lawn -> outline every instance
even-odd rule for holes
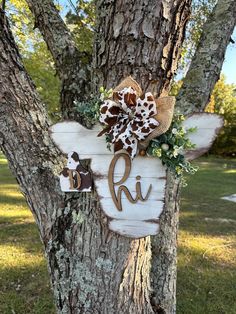
[[[220,199],[220,197],[236,193],[236,160],[212,158],[202,158],[196,163],[201,167],[197,174],[188,178],[188,186],[183,189],[182,198],[178,255],[177,309],[177,314],[236,314],[236,203]],[[53,305],[52,298],[42,246],[31,214],[27,207],[23,198],[20,193],[16,183],[9,172],[6,160],[0,155],[0,314],[48,314],[55,313]]]
[[[34,314],[48,314],[55,313],[50,288],[46,264],[44,258],[42,246],[33,218],[15,181],[9,171],[6,160],[0,154],[0,314],[23,314],[27,313]]]

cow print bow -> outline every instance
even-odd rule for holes
[[[153,95],[149,92],[138,98],[135,90],[131,87],[127,87],[122,90],[113,93],[113,100],[107,100],[100,106],[100,122],[108,127],[105,128],[105,133],[109,135],[114,146],[114,152],[118,151],[122,149],[126,150],[133,159],[137,153],[138,146],[138,142],[145,140],[150,133],[159,125],[158,121],[154,117],[157,113],[156,104]]]

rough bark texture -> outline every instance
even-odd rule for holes
[[[139,82],[144,90],[148,90],[157,95],[164,94],[168,92],[171,80],[176,69],[185,30],[185,26],[189,16],[191,0],[187,0],[167,1],[169,0],[157,1],[153,0],[149,1],[144,0],[138,1],[125,1],[121,0],[115,1],[106,1],[97,1],[98,35],[96,39],[94,49],[94,70],[95,86],[101,86],[114,87],[114,83],[118,82],[126,76],[131,75]]]
[[[61,81],[61,95],[60,100],[63,118],[79,120],[79,119],[74,110],[74,100],[76,99],[85,100],[91,89],[90,80],[91,82],[90,69],[88,65],[91,61],[91,56],[85,53],[80,52],[77,48],[70,32],[67,28],[59,13],[59,12],[51,0],[27,0],[30,9],[35,17],[35,27],[38,27],[52,55],[56,68],[58,74]]]
[[[13,39],[8,27],[4,13],[0,10],[0,69],[1,73],[0,80],[0,146],[3,151],[10,162],[10,166],[33,212],[37,222],[40,227],[40,234],[45,244],[48,241],[52,220],[58,209],[63,206],[63,198],[59,191],[55,174],[60,166],[61,162],[58,149],[54,147],[48,133],[49,121],[48,123],[46,110],[40,102],[34,86],[24,69]]]
[[[215,84],[219,78],[225,54],[226,49],[230,41],[230,38],[236,24],[236,0],[219,0],[212,13],[203,27],[202,35],[197,49],[188,72],[186,76],[182,87],[177,98],[177,103],[176,105],[180,111],[186,114],[199,111],[199,112],[203,111],[209,99]]]
[[[99,313],[153,313],[149,300],[150,239],[133,240],[121,237],[110,233],[107,228],[106,219],[99,208],[96,195],[71,193],[66,195],[60,192],[57,176],[62,166],[60,154],[49,138],[46,112],[39,100],[32,82],[25,72],[5,16],[1,10],[0,19],[0,67],[1,71],[0,86],[0,147],[6,155],[12,170],[15,175],[36,219],[45,248],[56,305],[58,313],[86,313],[90,312]]]
[[[179,181],[174,179],[172,174],[168,173],[167,179],[168,185],[165,197],[165,207],[160,222],[160,231],[159,235],[151,238],[152,252],[153,256],[152,260],[151,277],[151,285],[153,289],[151,297],[151,302],[153,306],[154,312],[174,313],[176,308],[176,292],[177,258],[176,260],[177,252],[177,236],[179,216],[179,192],[180,190]]]

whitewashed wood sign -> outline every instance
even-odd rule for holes
[[[103,129],[99,124],[91,130],[85,128],[76,122],[69,122],[65,121],[56,124],[51,127],[51,136],[55,143],[63,153],[71,155],[75,151],[79,156],[80,160],[87,159],[91,159],[91,168],[96,189],[100,199],[101,208],[109,218],[109,229],[124,236],[135,238],[139,238],[158,233],[159,225],[159,218],[163,210],[166,181],[166,169],[162,165],[160,160],[154,157],[135,157],[131,164],[129,156],[121,151],[114,155],[107,147],[105,139],[96,135]],[[197,131],[189,136],[193,144],[196,144],[196,149],[186,152],[187,159],[193,159],[205,153],[210,147],[223,123],[222,117],[212,114],[203,113],[201,114],[195,114],[186,119],[183,124],[187,128],[197,127]]]

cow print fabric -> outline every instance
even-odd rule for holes
[[[149,92],[137,98],[136,92],[131,86],[113,94],[113,100],[107,100],[100,106],[100,122],[107,126],[107,133],[110,137],[114,147],[115,152],[121,149],[125,149],[130,155],[133,159],[137,153],[138,147],[138,142],[146,139],[146,138],[159,124],[157,120],[153,118],[157,113],[156,104],[153,95]]]

